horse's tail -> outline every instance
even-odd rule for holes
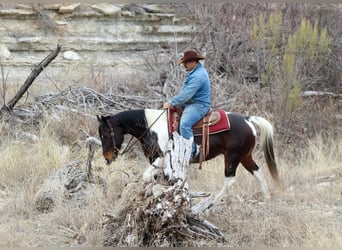
[[[279,176],[275,159],[273,147],[273,126],[267,120],[262,117],[256,116],[252,116],[248,118],[252,123],[258,127],[260,132],[260,135],[262,142],[264,154],[268,168],[273,180],[277,187],[277,188],[281,189],[280,183]]]

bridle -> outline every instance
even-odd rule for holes
[[[113,148],[114,150],[113,149],[114,153],[116,149],[116,152],[118,152],[121,150],[117,148],[115,144],[114,131],[108,119],[106,121],[108,126],[110,129],[110,133],[112,140]]]
[[[115,153],[118,153],[118,155],[122,155],[127,152],[131,150],[136,143],[142,139],[142,138],[148,131],[160,118],[164,113],[167,110],[163,110],[163,111],[154,121],[148,128],[146,128],[144,132],[132,143],[131,143],[134,137],[132,135],[129,141],[123,151],[120,154],[120,149],[115,146],[114,130],[113,129],[108,119],[106,120],[107,124],[110,129],[111,132],[110,133],[112,140],[113,148]]]

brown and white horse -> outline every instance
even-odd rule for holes
[[[230,129],[225,131],[210,135],[209,142],[209,153],[206,157],[207,161],[221,154],[224,154],[225,167],[224,171],[225,179],[223,187],[215,197],[215,201],[220,200],[226,193],[235,180],[236,171],[240,162],[246,170],[256,177],[266,198],[270,197],[266,182],[260,169],[253,159],[252,154],[256,143],[257,129],[259,130],[262,142],[264,154],[269,171],[275,184],[280,188],[278,173],[273,148],[273,127],[267,120],[259,116],[242,116],[238,114],[226,112],[228,118],[230,123]],[[123,142],[125,134],[129,134],[138,139],[141,143],[144,154],[148,158],[151,165],[144,173],[144,179],[149,178],[154,169],[153,165],[158,165],[159,158],[162,157],[169,139],[169,129],[167,112],[164,110],[144,109],[124,111],[111,116],[98,116],[99,126],[99,135],[102,143],[103,155],[108,165],[117,158]],[[201,136],[195,136],[194,140],[196,144],[201,144]],[[192,163],[200,161],[198,155]]]

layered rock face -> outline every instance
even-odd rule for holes
[[[79,3],[59,4],[7,4],[0,5],[0,60],[4,78],[8,84],[14,83],[19,84],[23,83],[35,65],[36,65],[60,44],[63,48],[58,56],[38,80],[45,79],[63,81],[68,84],[79,81],[82,75],[91,75],[99,69],[121,75],[128,73],[134,68],[135,70],[142,69],[146,63],[146,58],[153,56],[164,62],[175,58],[165,58],[165,51],[180,52],[191,39],[195,30],[195,19],[186,12],[185,8],[172,4],[112,4],[108,3],[88,4]]]

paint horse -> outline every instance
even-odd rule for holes
[[[262,171],[253,159],[252,154],[256,143],[257,129],[259,129],[260,135],[262,142],[264,154],[269,171],[276,186],[280,188],[278,173],[273,148],[273,127],[267,120],[259,116],[242,116],[238,114],[223,111],[230,124],[230,129],[209,135],[209,150],[205,160],[209,160],[221,154],[224,154],[224,162],[225,166],[224,171],[225,178],[223,186],[214,199],[215,202],[223,198],[226,194],[230,187],[235,181],[237,166],[241,163],[248,172],[255,176],[260,185],[262,191],[266,199],[270,197]],[[124,135],[129,134],[136,138],[140,142],[145,156],[148,158],[151,165],[144,173],[144,180],[153,172],[154,166],[158,166],[157,161],[162,157],[167,145],[170,133],[169,128],[170,127],[168,114],[165,110],[143,109],[120,112],[114,115],[108,116],[97,116],[99,123],[99,134],[102,144],[103,155],[108,165],[118,157],[124,139]],[[196,144],[200,144],[203,137],[194,135],[194,140]],[[198,163],[199,155],[191,162]]]

